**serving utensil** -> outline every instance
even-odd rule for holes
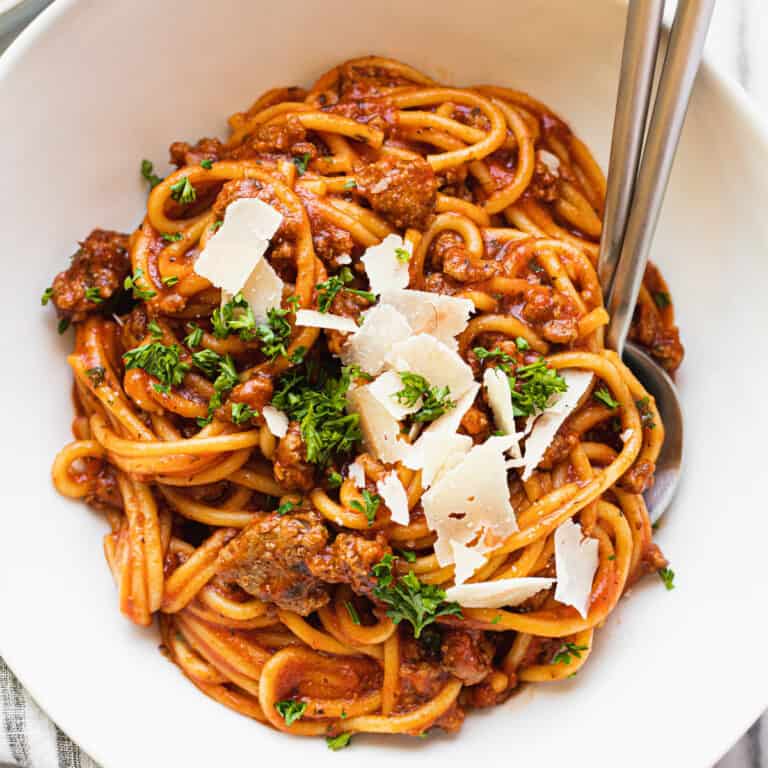
[[[677,390],[667,373],[638,347],[626,341],[693,86],[698,69],[715,0],[679,0],[671,30],[647,132],[645,127],[654,75],[664,0],[630,0],[627,19],[610,160],[605,216],[598,271],[611,318],[606,335],[606,345],[617,351],[655,400],[665,427],[665,442],[657,461],[655,485],[644,495],[651,521],[656,522],[669,506],[678,485],[683,461],[683,417]]]

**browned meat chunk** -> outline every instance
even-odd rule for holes
[[[314,485],[314,466],[306,460],[306,446],[302,437],[299,423],[293,420],[289,425],[286,435],[280,439],[277,449],[273,470],[275,479],[281,486],[287,489],[306,491],[311,490]]]
[[[307,561],[325,547],[328,534],[319,515],[312,510],[283,516],[275,513],[261,517],[244,528],[240,534],[221,551],[218,560],[218,572],[223,579],[234,581],[247,592],[262,600],[305,616],[330,601],[328,590],[308,569]]]
[[[228,159],[242,160],[266,154],[294,154],[299,155],[309,151],[313,156],[316,151],[313,145],[306,145],[306,132],[296,116],[291,116],[282,124],[258,124],[250,135],[246,137],[243,143],[227,154]]]
[[[374,539],[367,539],[360,535],[340,533],[332,544],[309,560],[308,566],[311,573],[324,582],[349,584],[354,592],[363,595],[370,595],[377,582],[371,575],[373,565],[380,561],[390,550],[384,537],[380,534]]]
[[[441,649],[444,668],[467,685],[474,685],[485,679],[490,672],[494,651],[493,645],[485,636],[484,632],[477,630],[446,630],[443,635]]]
[[[430,258],[431,262],[442,269],[444,273],[461,283],[477,282],[491,278],[496,272],[495,263],[474,261],[472,256],[465,246],[462,238],[451,232],[440,233],[430,246]]]
[[[88,313],[99,311],[105,301],[121,289],[124,280],[130,269],[130,261],[128,253],[128,236],[117,232],[96,229],[80,244],[80,248],[73,257],[70,267],[56,276],[53,283],[52,299],[60,314],[76,322],[83,320]]]
[[[464,416],[461,421],[461,426],[467,434],[471,436],[476,444],[484,442],[490,434],[491,427],[488,417],[481,409],[473,405]]]
[[[347,291],[341,290],[334,298],[330,306],[329,312],[340,316],[352,318],[357,322],[364,310],[370,308],[371,304],[365,297]],[[325,334],[329,351],[335,355],[341,355],[341,351],[349,335],[345,332],[326,330]]]
[[[579,435],[564,425],[558,432],[548,447],[539,465],[541,467],[545,469],[550,469],[555,465],[566,459],[579,441]]]
[[[535,170],[529,186],[526,193],[541,201],[550,203],[555,201],[558,196],[558,191],[557,187],[558,177],[552,173],[548,167],[541,160],[537,160],[535,164]]]
[[[180,168],[189,165],[198,165],[204,160],[218,161],[222,155],[223,147],[219,139],[213,138],[202,138],[194,145],[180,141],[172,143],[169,149],[170,157],[170,162]]]
[[[413,227],[424,230],[435,205],[437,192],[437,181],[431,166],[422,158],[407,159],[387,157],[377,162],[364,166],[356,175],[357,191],[368,200],[373,209],[379,212],[396,227],[402,229]]]
[[[623,474],[619,481],[619,485],[625,490],[631,493],[642,493],[652,487],[654,480],[655,464],[648,460],[639,460]]]
[[[573,301],[569,297],[546,286],[532,286],[525,291],[525,304],[522,311],[523,318],[533,326],[548,341],[558,344],[566,344],[575,340],[578,335],[578,324],[577,320],[578,310]]]
[[[258,373],[252,378],[234,387],[226,403],[216,410],[216,418],[232,421],[232,403],[244,403],[256,412],[256,419],[265,405],[269,404],[273,393],[273,386],[271,377],[263,373]]]

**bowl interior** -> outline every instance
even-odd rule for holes
[[[73,340],[57,336],[52,313],[41,311],[38,296],[93,226],[130,230],[138,224],[146,201],[138,163],[147,156],[163,171],[169,142],[225,133],[225,116],[248,106],[262,90],[279,85],[304,84],[343,59],[372,52],[400,58],[451,84],[496,83],[527,90],[559,111],[606,165],[624,17],[623,4],[606,0],[474,0],[470,8],[459,0],[368,2],[285,0],[274,7],[234,0],[185,0],[79,3],[60,0],[24,33],[0,64],[0,117],[0,135],[6,148],[0,197],[6,285],[13,285],[2,304],[7,438],[0,443],[5,508],[0,536],[0,650],[43,707],[103,765],[114,768],[151,764],[230,765],[257,755],[291,763],[311,754],[318,765],[362,758],[371,766],[391,766],[392,759],[462,764],[480,754],[508,754],[540,765],[606,763],[620,753],[623,765],[711,765],[768,702],[768,670],[749,648],[724,656],[724,644],[765,632],[765,613],[753,601],[768,584],[762,562],[768,522],[760,492],[760,436],[768,426],[761,392],[768,365],[755,348],[768,320],[768,225],[761,211],[768,189],[768,143],[739,97],[708,70],[699,79],[654,249],[674,293],[688,354],[679,379],[686,413],[687,466],[683,486],[658,536],[678,575],[678,587],[668,594],[655,578],[636,588],[599,633],[591,661],[575,681],[525,690],[502,707],[470,716],[459,736],[419,740],[356,737],[352,750],[331,754],[322,742],[285,738],[204,698],[157,651],[157,636],[131,627],[118,613],[115,591],[100,550],[106,525],[87,508],[58,498],[49,484],[49,466],[57,450],[71,438],[70,375],[64,360]]]

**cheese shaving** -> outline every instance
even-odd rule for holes
[[[369,247],[361,258],[361,262],[364,264],[372,293],[379,294],[389,291],[395,291],[407,288],[409,280],[409,274],[408,261],[403,261],[398,258],[397,249],[403,249],[411,256],[412,246],[397,234],[388,234],[379,244]]]
[[[384,478],[376,483],[377,491],[390,511],[392,522],[405,526],[409,524],[410,520],[407,493],[400,480],[397,472],[393,471],[386,474]]]
[[[581,526],[569,519],[557,527],[554,535],[557,584],[555,599],[561,603],[572,605],[586,620],[588,611],[593,579],[598,566],[598,558],[599,543],[597,539],[583,537]]]
[[[462,584],[468,579],[472,577],[476,571],[486,563],[486,558],[471,548],[452,539],[450,543],[455,566],[454,573],[454,581],[456,585]]]
[[[554,579],[539,577],[516,578],[502,579],[494,581],[457,585],[446,590],[446,600],[458,602],[462,606],[469,608],[500,608],[505,606],[514,607],[519,605],[539,592],[552,586]]]
[[[347,391],[348,408],[351,412],[359,414],[364,447],[378,459],[386,463],[394,463],[398,461],[405,460],[411,447],[408,443],[400,439],[400,424],[370,391],[370,385],[364,385]]]
[[[357,460],[348,466],[348,477],[352,479],[356,488],[361,489],[365,488],[366,484],[366,478],[363,466],[357,461]]]
[[[363,314],[363,324],[354,335],[348,338],[341,355],[343,362],[348,365],[357,364],[366,374],[377,375],[384,367],[384,360],[392,345],[405,340],[412,336],[412,329],[402,314],[393,307],[383,304],[378,304]]]
[[[403,420],[407,415],[417,412],[423,403],[420,397],[412,406],[406,406],[400,403],[396,396],[403,388],[403,384],[399,374],[394,371],[387,371],[378,377],[369,386],[370,391],[376,398],[390,413],[398,421]]]
[[[270,405],[267,405],[262,408],[262,414],[266,423],[267,427],[272,435],[281,438],[286,435],[289,423],[288,417],[285,413]]]
[[[314,310],[300,309],[296,314],[296,326],[313,327],[351,333],[355,333],[359,330],[356,322],[351,318],[341,316],[328,313],[324,313]]]

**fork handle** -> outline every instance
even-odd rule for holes
[[[673,23],[635,188],[634,196],[619,260],[607,302],[611,318],[606,337],[607,344],[621,355],[632,318],[670,173],[699,65],[715,0],[680,0]]]

